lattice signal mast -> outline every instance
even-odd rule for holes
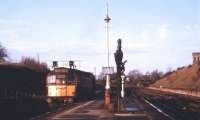
[[[106,24],[106,32],[107,46],[107,64],[109,68],[110,66],[109,60],[110,62],[109,58],[110,60],[109,56],[110,52],[109,47],[109,23],[111,19],[109,16],[108,6],[109,8],[108,3],[108,2],[107,0],[106,7],[106,16],[104,20]]]

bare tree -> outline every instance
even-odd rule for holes
[[[163,77],[163,75],[164,75],[162,71],[156,70],[151,71],[153,72],[147,72],[144,74],[143,74],[138,70],[133,70],[129,72],[128,75],[132,83],[132,84],[136,85],[138,83],[143,84],[143,86],[149,86],[147,85],[152,84]]]
[[[152,81],[156,81],[160,79],[161,79],[164,74],[162,71],[154,70],[151,72],[151,79]]]
[[[138,80],[142,78],[143,74],[138,70],[134,69],[135,70],[131,70],[128,74],[129,78],[133,81],[134,80]]]
[[[3,47],[0,43],[0,62],[3,61],[5,61],[5,57],[6,59],[8,57],[7,50],[6,51],[5,47]]]
[[[47,65],[45,63],[41,63],[33,58],[29,57],[22,57],[21,62],[19,63],[26,65],[31,68],[41,72],[46,73],[47,71]]]

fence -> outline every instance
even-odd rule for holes
[[[179,94],[189,96],[200,97],[200,91],[190,90],[184,90],[174,89],[162,88],[148,87],[148,89],[157,90],[165,92],[167,92]]]

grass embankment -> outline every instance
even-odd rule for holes
[[[170,74],[171,75],[168,75],[154,83],[155,84],[150,85],[150,87],[163,88],[173,89],[188,90],[192,90],[199,91],[200,89],[200,65],[196,64],[194,64],[187,67],[185,67],[178,69]]]

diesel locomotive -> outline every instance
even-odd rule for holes
[[[53,70],[50,71],[47,76],[47,99],[51,103],[55,101],[67,102],[71,102],[75,100],[88,99],[93,98],[95,94],[95,78],[93,74],[91,73],[75,69],[74,67],[66,68],[68,67],[54,67]]]

